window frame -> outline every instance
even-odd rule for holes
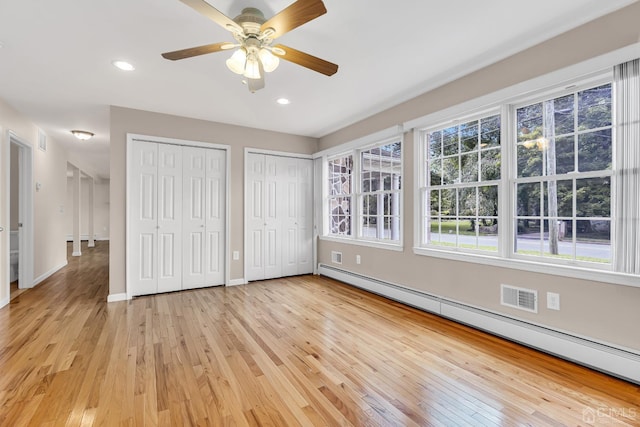
[[[326,227],[325,234],[330,237],[337,238],[351,238],[354,233],[354,210],[355,204],[354,200],[355,194],[354,174],[355,168],[355,160],[352,152],[348,152],[328,157],[324,163],[325,171],[328,173],[324,181],[326,185],[325,197],[323,197],[326,206],[325,213],[325,221],[327,225]],[[350,192],[347,194],[331,195],[329,189],[329,173],[328,168],[329,162],[339,159],[345,159],[351,157],[350,187]],[[330,200],[340,198],[349,198],[350,209],[349,210],[349,234],[332,233],[331,230],[332,216]]]
[[[322,164],[323,168],[323,212],[322,219],[323,225],[322,234],[318,237],[322,240],[333,241],[397,251],[402,251],[404,247],[404,213],[405,169],[404,165],[405,159],[405,143],[403,134],[396,132],[392,136],[380,139],[371,139],[366,143],[359,144],[346,151],[341,151],[324,156]],[[362,180],[362,166],[361,157],[362,153],[375,148],[399,142],[401,146],[400,165],[401,186],[398,191],[399,221],[399,239],[397,240],[363,237],[361,219],[363,217],[361,201],[363,197]],[[328,161],[347,156],[352,156],[353,161],[352,176],[352,188],[351,235],[341,235],[331,234],[329,228],[330,220],[329,197]]]
[[[457,245],[459,233],[456,233],[456,246],[447,246],[440,244],[429,243],[427,239],[427,225],[430,221],[431,213],[427,211],[427,193],[433,188],[428,181],[430,174],[428,153],[429,147],[429,135],[434,132],[442,131],[449,128],[474,121],[478,121],[480,134],[480,123],[482,119],[498,116],[501,120],[500,133],[500,148],[490,148],[483,151],[500,151],[501,157],[503,153],[504,129],[502,125],[503,116],[501,108],[495,107],[458,117],[416,131],[421,144],[416,151],[419,166],[415,169],[419,174],[415,181],[418,188],[416,200],[419,205],[419,212],[416,229],[420,235],[416,241],[421,248],[466,253],[475,253],[493,255],[500,254],[503,244],[499,234],[497,235],[496,250],[494,251],[466,247]],[[495,180],[462,182],[447,184],[440,184],[436,189],[447,187],[454,189],[463,188],[479,188],[485,186],[497,186],[498,210],[496,217],[498,221],[498,231],[501,227],[501,203],[503,191],[504,159],[501,158],[500,178]],[[480,145],[475,151],[480,157],[483,150]],[[481,175],[481,156],[478,162],[478,175]],[[457,219],[465,215],[456,214]],[[441,159],[445,158],[444,153]],[[458,156],[462,156],[459,151]]]
[[[516,256],[511,238],[515,235],[515,221],[511,214],[517,211],[513,204],[516,199],[513,178],[516,174],[515,127],[505,125],[516,122],[515,106],[528,105],[544,99],[552,99],[604,84],[613,83],[612,69],[597,68],[590,72],[577,73],[572,69],[564,70],[491,93],[405,123],[405,127],[413,129],[414,151],[414,237],[413,254],[449,260],[469,262],[505,268],[631,286],[640,288],[640,281],[637,275],[615,271],[615,242],[617,238],[615,224],[615,177],[616,173],[615,154],[616,147],[615,138],[616,127],[614,110],[612,116],[613,152],[611,174],[611,235],[612,257],[611,263],[600,265],[570,261],[549,262],[552,258],[537,256]],[[500,109],[502,127],[501,136],[502,156],[501,175],[502,187],[499,193],[499,217],[508,219],[505,224],[502,220],[499,239],[500,245],[498,253],[454,250],[422,245],[424,208],[422,201],[421,188],[425,176],[424,163],[425,131],[437,127],[464,121],[468,118],[480,115],[493,109]],[[579,74],[580,78],[572,77]]]
[[[614,254],[614,241],[617,237],[615,227],[615,207],[616,203],[615,184],[616,167],[615,160],[615,103],[613,99],[613,79],[611,75],[603,78],[573,84],[561,90],[549,91],[510,103],[508,107],[508,117],[511,134],[508,143],[510,152],[509,159],[510,166],[509,183],[510,202],[513,208],[510,214],[510,237],[517,238],[517,232],[518,213],[517,202],[517,184],[540,183],[544,186],[549,180],[561,181],[570,180],[574,182],[580,179],[598,178],[607,177],[610,181],[610,215],[607,219],[610,223],[610,239],[611,257],[609,263],[600,263],[571,259],[555,258],[551,256],[518,253],[512,243],[509,248],[509,256],[514,259],[518,259],[536,261],[564,266],[575,266],[584,268],[614,272],[615,265]],[[612,87],[611,124],[612,150],[611,169],[605,170],[579,172],[572,172],[556,175],[551,179],[546,175],[526,177],[518,177],[517,136],[517,110],[523,107],[575,94],[588,89],[598,87],[609,83]],[[576,137],[605,128],[594,128],[587,131],[574,131]],[[548,215],[538,215],[540,221],[548,220]],[[574,161],[578,162],[578,155],[576,151]],[[577,216],[571,220],[580,220]],[[571,242],[575,248],[576,241]],[[574,189],[573,196],[577,193]],[[575,208],[575,196],[573,202]]]

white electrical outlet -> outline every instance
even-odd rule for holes
[[[553,310],[560,310],[560,295],[557,293],[547,292],[547,308]]]
[[[356,264],[361,264],[361,257],[360,255],[356,255]]]
[[[233,251],[233,260],[239,260],[239,251]]]

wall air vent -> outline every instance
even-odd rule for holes
[[[342,252],[332,251],[331,254],[331,261],[336,264],[342,264]]]
[[[536,313],[538,312],[538,308],[537,303],[538,299],[536,290],[527,289],[515,287],[509,285],[501,284],[501,304],[507,306]]]

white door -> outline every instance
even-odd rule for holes
[[[247,280],[252,281],[312,272],[312,197],[311,160],[249,153],[246,164],[247,196],[246,216],[247,228]]]
[[[285,158],[276,156],[264,155],[265,167],[264,206],[264,221],[265,225],[264,232],[264,246],[263,250],[264,256],[264,279],[282,277],[282,222],[283,218],[279,211],[281,206],[285,202],[282,190],[282,177],[284,173],[283,167]]]
[[[224,264],[225,196],[226,155],[223,150],[199,148],[195,147],[183,147],[183,189],[184,193],[183,208],[183,234],[185,242],[183,264],[183,289],[189,289],[224,284]]]
[[[135,141],[132,148],[131,175],[129,184],[130,196],[128,203],[130,203],[130,221],[129,247],[130,271],[129,278],[133,296],[157,293],[158,278],[157,271],[157,196],[158,144],[139,141]]]
[[[264,205],[265,169],[265,156],[260,154],[248,153],[246,163],[245,179],[247,180],[246,187],[247,192],[245,209],[246,213],[247,232],[246,242],[247,246],[246,251],[246,268],[247,280],[260,280],[264,279],[265,270],[264,263],[265,220]]]
[[[301,193],[299,190],[300,186],[298,176],[298,166],[297,159],[293,158],[282,158],[282,163],[283,173],[281,186],[283,195],[281,200],[280,209],[283,219],[283,244],[282,248],[283,254],[283,276],[298,275],[298,243],[300,239],[298,227],[298,206],[300,202]]]
[[[157,238],[158,246],[158,282],[157,293],[182,290],[182,210],[180,204],[182,197],[182,151],[180,146],[164,144],[158,144],[157,202],[158,232]]]
[[[312,227],[313,223],[312,212],[312,203],[313,199],[312,188],[312,161],[304,159],[286,158],[283,168],[286,172],[283,177],[283,203],[282,208],[284,233],[283,246],[283,276],[312,273],[313,269],[312,262]]]
[[[206,231],[205,242],[205,280],[207,286],[222,285],[225,281],[225,238],[226,214],[225,210],[226,202],[226,152],[222,150],[207,149],[205,170],[206,174],[206,190],[205,227]]]
[[[205,286],[205,236],[206,232],[205,209],[206,162],[205,155],[205,149],[194,147],[183,147],[183,183],[184,199],[182,204],[183,210],[183,229],[184,247],[183,270],[183,288],[187,289]]]
[[[297,244],[297,261],[298,269],[296,274],[309,274],[313,272],[313,164],[312,160],[302,159],[298,159],[297,163],[299,184],[298,189],[299,195],[297,209],[298,241]]]

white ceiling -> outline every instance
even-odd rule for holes
[[[230,53],[222,52],[174,62],[163,59],[161,53],[210,43],[233,40],[230,33],[177,0],[0,0],[0,97],[28,117],[47,134],[84,159],[101,177],[108,177],[109,104],[314,137],[320,137],[510,55],[637,0],[538,0],[534,1],[490,0],[477,1],[465,0],[432,1],[420,0],[324,0],[328,13],[279,38],[278,42],[339,64],[339,72],[331,78],[282,60],[279,69],[266,76],[266,88],[252,95],[224,63]],[[232,18],[247,6],[259,7],[267,18],[288,6],[293,0],[206,0]],[[85,129],[97,134],[90,142],[79,142],[69,134],[69,129]],[[127,73],[114,68],[110,61],[122,58],[134,64],[137,71]],[[291,99],[291,106],[280,106],[274,102],[281,96]]]

